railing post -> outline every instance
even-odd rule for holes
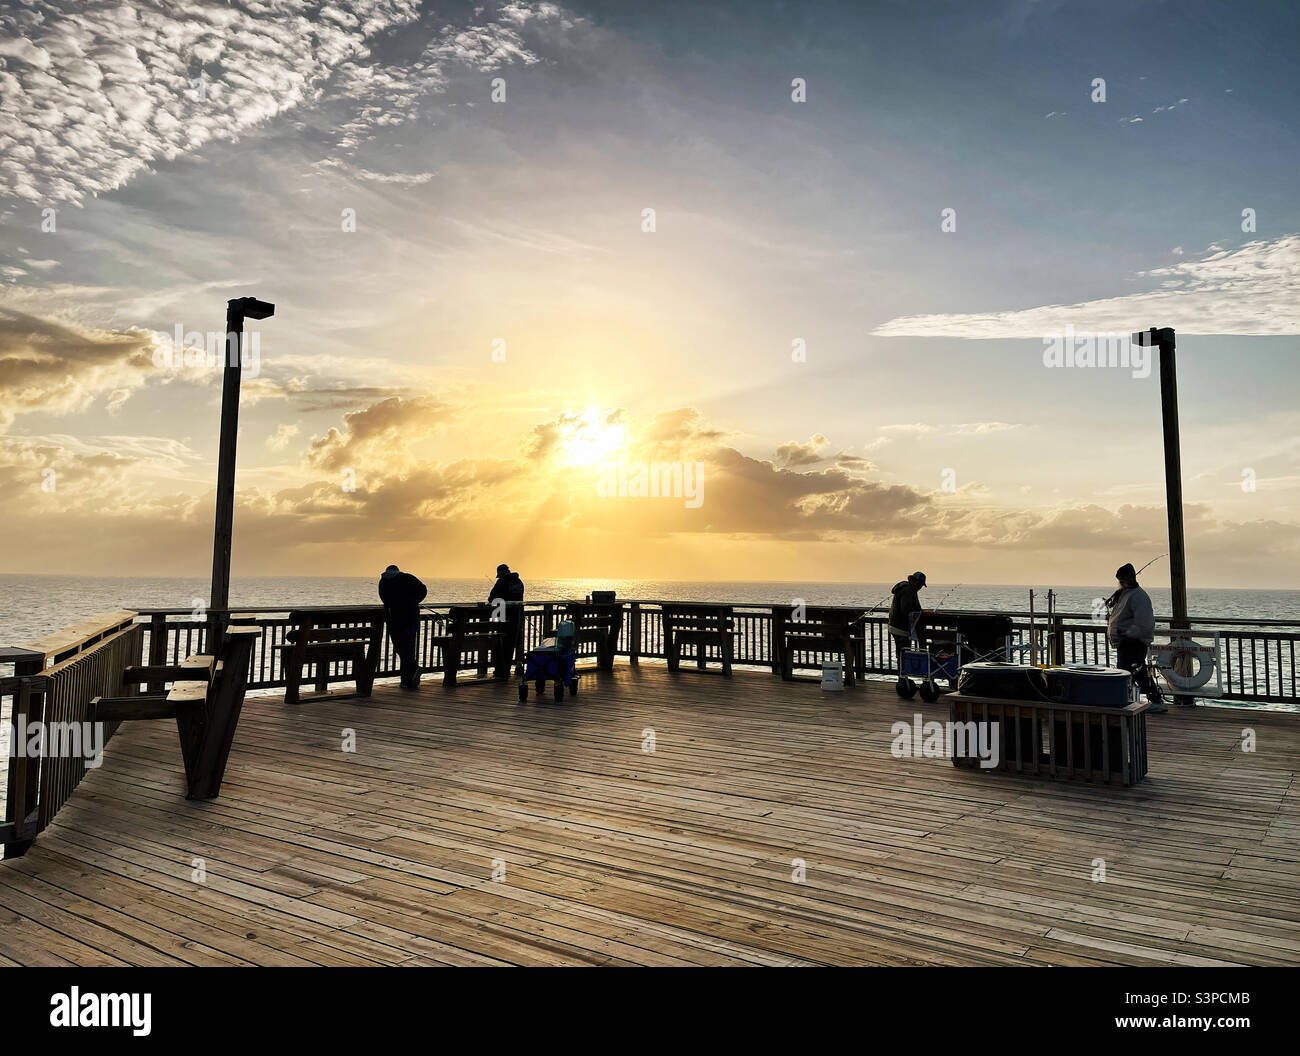
[[[39,806],[41,759],[26,759],[25,754],[19,769],[21,775],[10,773],[14,783],[8,790],[11,804],[16,793],[20,797],[11,816],[16,825],[23,823]],[[43,722],[45,715],[45,693],[29,689],[24,713],[26,728],[37,722]],[[14,673],[17,677],[39,675],[45,667],[45,656],[37,660],[15,660]],[[35,839],[35,833],[31,833],[29,837],[5,846],[5,857],[18,857],[25,853]],[[13,719],[17,724],[18,716],[16,697]],[[11,736],[17,736],[16,730]]]
[[[166,664],[168,631],[166,614],[156,614],[151,617],[150,627],[149,666],[161,666]],[[166,691],[166,682],[155,681],[148,684],[148,693],[153,694],[160,694]]]
[[[24,745],[13,744],[13,754],[9,762],[6,814],[12,821],[17,839],[3,845],[3,855],[5,859],[20,857],[29,849],[34,841],[34,835],[26,838],[26,822],[36,782],[33,778],[39,773],[39,760],[29,760]],[[11,716],[11,738],[26,738],[32,699],[31,680],[23,677],[13,700]]]
[[[642,615],[639,601],[631,602],[630,617],[628,655],[630,666],[639,666],[639,657],[641,652],[642,634]]]

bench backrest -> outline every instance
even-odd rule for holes
[[[289,619],[295,626],[286,636],[288,641],[296,643],[331,643],[356,641],[377,643],[382,634],[385,616],[383,608],[377,607],[373,609],[359,610],[296,610],[290,612]]]
[[[623,610],[620,604],[606,604],[573,602],[566,605],[565,611],[567,618],[571,620],[578,631],[606,628],[613,632],[621,628],[623,620]]]
[[[724,632],[732,629],[733,617],[733,609],[729,606],[697,605],[687,604],[662,605],[663,620],[665,631],[679,630]]]
[[[478,635],[496,633],[504,633],[508,625],[507,621],[492,618],[497,610],[492,604],[481,604],[454,606],[450,608],[447,615],[447,630],[452,635]]]
[[[803,611],[803,620],[794,619],[795,610],[790,605],[779,609],[781,623],[784,633],[833,635],[837,636],[848,633],[865,619],[865,613],[857,610],[822,607],[806,607]]]

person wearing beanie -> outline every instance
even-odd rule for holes
[[[1152,712],[1159,713],[1167,711],[1161,692],[1147,670],[1146,657],[1155,632],[1155,621],[1152,603],[1146,591],[1139,586],[1133,564],[1125,563],[1115,573],[1119,587],[1106,602],[1109,610],[1108,639],[1117,652],[1116,666],[1130,672],[1134,681],[1147,697]]]
[[[418,688],[421,674],[416,649],[419,626],[419,603],[427,596],[427,588],[416,576],[400,570],[397,565],[389,565],[382,574],[378,586],[379,596],[384,605],[389,637],[400,662],[401,688],[413,690]]]

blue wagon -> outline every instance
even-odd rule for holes
[[[948,616],[926,613],[924,626],[917,629],[918,646],[901,652],[896,691],[901,698],[910,699],[919,691],[925,702],[934,702],[942,692],[955,689],[962,664],[985,660],[1005,660],[1023,646],[1013,645],[1011,638],[1013,627],[1010,617],[993,614],[966,613]]]
[[[900,674],[897,690],[900,696],[910,698],[916,691],[918,682],[922,698],[928,702],[936,700],[941,691],[935,681],[942,678],[950,687],[955,685],[961,667],[960,638],[954,647],[948,643],[936,644],[924,650],[904,650],[901,657]]]
[[[576,668],[575,625],[566,619],[557,625],[554,637],[544,638],[539,646],[527,651],[525,670],[519,686],[519,700],[527,701],[530,682],[534,684],[538,698],[544,695],[547,681],[553,683],[553,695],[556,702],[564,700],[566,687],[571,697],[578,693],[578,675]]]

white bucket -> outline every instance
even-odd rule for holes
[[[840,691],[844,690],[843,671],[843,664],[837,661],[833,662],[825,661],[822,665],[821,687],[822,691]]]

